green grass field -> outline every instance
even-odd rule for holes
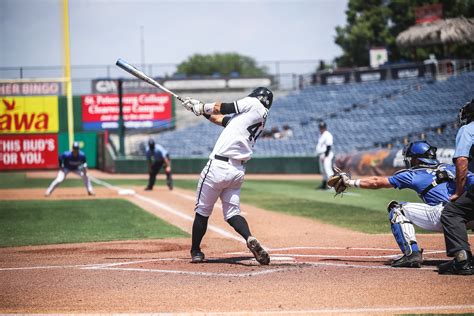
[[[187,237],[188,234],[145,211],[127,200],[119,199],[97,199],[93,200],[68,200],[34,201],[2,201],[0,211],[0,247],[14,246],[101,241],[180,237]]]
[[[409,190],[382,189],[378,190],[350,190],[342,197],[338,196],[334,197],[334,192],[314,190],[321,183],[307,180],[246,180],[242,188],[241,201],[264,209],[312,218],[336,225],[367,233],[390,233],[390,228],[386,208],[389,201],[394,200],[417,202],[422,202],[413,191]],[[198,181],[182,180],[176,182],[176,186],[186,189],[195,190]],[[420,228],[416,232],[424,232]]]
[[[421,202],[413,191],[407,190],[384,189],[378,190],[350,190],[342,197],[335,197],[333,192],[328,191],[314,190],[320,184],[316,181],[300,180],[246,180],[242,188],[241,198],[242,202],[273,211],[311,218],[332,224],[367,233],[390,233],[390,227],[387,216],[386,206],[390,200]],[[151,228],[142,228],[135,230],[145,235],[133,235],[133,224],[127,225],[103,222],[104,218],[94,217],[99,215],[109,216],[115,210],[127,210],[116,219],[128,223],[133,216],[127,212],[131,211],[133,214],[144,213],[140,216],[152,216],[135,206],[131,208],[127,205],[119,205],[107,211],[99,212],[94,215],[82,214],[84,209],[94,209],[95,201],[61,201],[21,202],[2,203],[1,212],[2,216],[0,225],[4,235],[7,230],[10,234],[19,235],[17,243],[13,240],[8,241],[5,236],[0,233],[1,240],[0,245],[15,245],[31,243],[38,240],[38,236],[32,236],[29,240],[25,233],[33,223],[25,223],[35,215],[43,217],[42,213],[36,213],[17,215],[22,218],[13,218],[11,223],[7,225],[8,217],[37,206],[46,214],[42,224],[47,226],[49,221],[53,221],[49,228],[61,227],[64,233],[60,233],[57,241],[52,234],[40,243],[91,241],[93,239],[86,240],[89,235],[98,240],[153,238],[167,237],[158,234],[166,224],[157,222],[153,226],[155,230]],[[22,173],[1,173],[0,178],[0,188],[46,188],[53,179],[29,179]],[[76,216],[74,221],[82,222],[81,215],[88,221],[81,229],[82,233],[68,233],[64,228],[68,226],[57,221],[69,221],[71,216]],[[137,186],[145,186],[147,180],[107,179],[108,183],[122,187]],[[197,185],[198,175],[195,180],[175,180],[175,186],[194,191]],[[83,185],[81,179],[73,178],[63,182],[60,187],[77,187]],[[61,211],[69,208],[70,203],[75,203],[79,206],[70,214]],[[106,229],[94,226],[96,221],[103,225],[109,225]],[[64,237],[69,235],[79,239],[67,241]],[[157,186],[164,186],[164,180],[157,180]],[[48,227],[40,229],[48,236]],[[4,206],[9,205],[9,213],[4,211]],[[83,207],[81,203],[91,203],[91,206]],[[107,233],[96,236],[98,230]],[[52,213],[67,216],[64,218],[56,216]],[[136,223],[146,227],[146,223]],[[422,229],[417,229],[418,233],[423,233]]]

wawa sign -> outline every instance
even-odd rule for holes
[[[6,135],[0,136],[0,170],[28,169],[58,168],[58,138],[56,134],[41,134],[39,135]]]
[[[59,128],[58,111],[58,98],[54,96],[40,96],[36,97],[0,97],[0,134],[21,133],[57,133]]]

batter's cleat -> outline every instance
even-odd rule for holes
[[[191,263],[200,263],[204,262],[205,256],[203,252],[199,250],[195,251],[191,251]]]
[[[421,268],[422,262],[423,262],[422,253],[422,249],[421,251],[412,252],[412,254],[408,255],[410,256],[404,255],[400,258],[395,260],[391,263],[391,266],[396,268],[400,267],[415,268]]]
[[[438,274],[449,275],[474,275],[474,268],[472,265],[472,257],[469,253],[464,250],[461,250],[456,254],[454,259],[450,261],[443,263],[438,266]]]
[[[270,262],[270,257],[267,251],[261,246],[259,242],[255,237],[251,236],[247,239],[247,246],[252,253],[257,261],[258,262],[262,265],[268,265]]]
[[[173,184],[171,183],[167,183],[168,188],[170,191],[173,190]]]
[[[152,191],[152,189],[153,188],[147,187],[143,190],[148,191]]]

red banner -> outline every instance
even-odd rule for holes
[[[441,19],[443,15],[443,7],[441,3],[438,3],[434,4],[426,5],[419,7],[415,7],[415,12],[416,24],[426,23],[435,21]]]
[[[167,120],[171,119],[172,111],[172,101],[170,95],[163,93],[161,94],[125,94],[123,97],[123,112],[125,121],[154,121]],[[103,95],[99,94],[97,95],[88,95],[82,96],[83,118],[83,122],[107,122],[118,121],[119,117],[119,100],[116,94]]]
[[[56,134],[44,134],[42,135],[10,135],[0,136],[0,170],[31,169],[58,168],[58,138]]]

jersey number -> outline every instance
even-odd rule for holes
[[[249,126],[247,129],[250,134],[249,137],[249,141],[255,140],[256,141],[258,137],[259,137],[262,132],[261,130],[257,135],[258,128],[259,129],[263,124],[264,123],[260,122]]]

